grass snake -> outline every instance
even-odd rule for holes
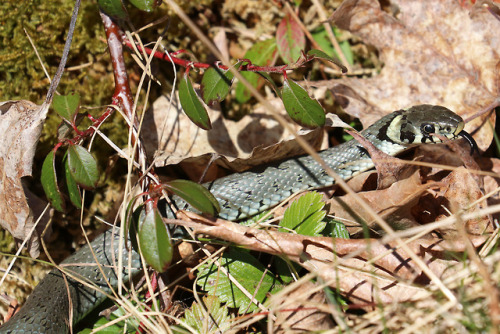
[[[236,220],[247,218],[274,206],[286,199],[294,192],[334,185],[334,181],[312,157],[306,155],[282,161],[265,167],[231,175],[205,184],[221,204],[220,218]],[[105,299],[106,295],[82,284],[66,275],[71,297],[69,298],[65,279],[57,268],[51,271],[38,285],[19,312],[0,328],[0,333],[67,333],[70,310],[70,299],[72,304],[73,324],[78,322]],[[418,105],[408,109],[396,111],[382,118],[361,133],[381,151],[393,156],[412,146],[423,143],[437,143],[441,141],[431,134],[437,133],[452,140],[462,137],[468,141],[472,149],[477,149],[474,139],[465,131],[463,119],[445,107],[430,105]],[[109,294],[117,285],[118,279],[116,263],[119,239],[117,232],[107,231],[98,237],[89,245],[82,248],[62,263],[66,271]],[[354,139],[318,153],[322,159],[339,175],[345,180],[374,166],[366,150]],[[139,254],[123,250],[123,263],[127,264],[130,259],[131,269],[122,268],[122,280],[126,282],[140,271],[141,265]],[[188,204],[174,196],[173,201],[178,208],[189,209]],[[102,267],[95,266],[95,258]],[[96,256],[90,251],[91,246]]]

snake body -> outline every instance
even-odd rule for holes
[[[295,192],[334,185],[334,180],[311,156],[302,156],[283,161],[261,168],[221,178],[205,185],[214,195],[221,205],[220,217],[229,220],[238,220],[252,216],[278,204]],[[124,266],[120,275],[116,272],[120,238],[117,233],[107,231],[63,262],[64,268],[78,278],[90,283],[94,288],[86,286],[67,276],[72,303],[73,323],[77,322],[103,301],[118,284],[118,278],[125,282],[140,271],[141,266],[139,253],[123,251],[123,260]],[[423,143],[437,143],[441,140],[431,134],[436,133],[453,140],[464,136],[474,150],[476,146],[473,138],[463,130],[464,123],[460,116],[441,106],[420,105],[404,110],[396,111],[384,117],[365,130],[361,134],[379,149],[390,155],[395,155],[412,146]],[[24,306],[13,318],[0,328],[0,333],[67,333],[70,309],[66,285],[59,269],[54,269],[43,279],[30,296]],[[343,179],[348,179],[374,166],[366,149],[354,139],[335,147],[319,152],[320,157]],[[174,196],[173,201],[179,209],[190,209],[188,204],[181,199]],[[95,265],[95,259],[100,263],[100,267]],[[96,291],[95,287],[99,288],[101,292]],[[91,252],[92,247],[96,257]],[[126,265],[130,259],[130,266]]]

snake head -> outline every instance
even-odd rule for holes
[[[461,137],[465,138],[471,147],[471,156],[475,150],[479,152],[476,142],[471,135],[464,130],[465,123],[461,117],[445,107],[433,105],[417,105],[405,110],[401,110],[396,117],[393,118],[387,129],[387,136],[395,142],[404,145],[413,145],[421,143],[440,143],[443,141],[437,136],[433,136],[436,134],[443,136],[451,140],[455,140]]]

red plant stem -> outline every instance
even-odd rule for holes
[[[228,67],[223,65],[202,63],[178,58],[174,56],[185,52],[185,50],[179,50],[168,54],[160,51],[154,51],[151,49],[135,43],[135,46],[140,52],[144,52],[148,55],[153,54],[154,57],[162,60],[171,61],[175,64],[187,68],[191,67],[203,69],[207,69],[211,67],[216,67],[222,70],[228,70]],[[281,73],[287,70],[292,70],[302,66],[316,57],[311,56],[307,56],[301,61],[300,59],[296,64],[273,66],[259,66],[253,65],[249,59],[239,59],[238,62],[246,62],[247,64],[242,65],[237,69],[240,71],[258,72],[277,73]],[[123,37],[123,42],[128,48],[133,49],[134,45],[127,37]]]
[[[134,104],[130,87],[123,54],[123,42],[122,38],[123,34],[119,26],[109,16],[102,12],[100,12],[101,19],[103,23],[106,35],[107,41],[112,63],[115,83],[115,89],[112,100],[112,104],[122,108],[124,115],[128,118],[132,134],[131,143],[133,147],[137,144],[137,148],[134,159],[146,170],[149,168],[145,150],[140,139],[138,137],[138,132],[139,122],[133,111]],[[152,186],[150,179],[146,177],[142,178],[142,174],[139,170],[139,179],[142,179],[141,184],[143,191],[148,191]],[[150,195],[147,195],[145,199],[146,210],[150,210],[154,209],[154,201],[148,201]],[[106,118],[111,114],[112,108],[108,108],[104,114],[99,119]],[[154,172],[151,167],[152,174]]]
[[[130,123],[136,125],[136,122],[133,118],[133,101],[124,59],[123,54],[121,31],[118,25],[107,15],[102,12],[100,14],[105,30],[109,50],[112,62],[115,85],[115,89],[112,103],[122,108]]]

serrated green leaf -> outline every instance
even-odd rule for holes
[[[65,211],[64,210],[64,200],[61,194],[57,185],[57,179],[55,167],[55,156],[54,151],[51,151],[46,157],[42,166],[41,177],[41,183],[48,200],[55,209],[61,212]]]
[[[179,99],[182,107],[187,116],[189,117],[192,122],[201,128],[207,130],[211,130],[211,123],[207,112],[205,108],[199,99],[193,87],[189,76],[185,73],[183,77],[179,83]]]
[[[327,227],[324,232],[323,235],[328,235],[334,238],[338,238],[349,239],[350,237],[349,232],[346,227],[343,223],[334,219],[329,219],[328,217],[327,222]],[[327,232],[326,234],[324,233]]]
[[[276,40],[272,38],[267,40],[255,43],[246,53],[244,57],[245,59],[249,59],[254,65],[264,66],[268,66],[272,64],[275,55],[277,51]],[[238,103],[242,104],[248,101],[252,96],[245,86],[240,82],[238,82],[235,91],[235,96]],[[250,72],[241,72],[242,76],[254,87],[258,90],[264,82],[264,80],[260,78],[258,74]]]
[[[267,298],[267,294],[276,282],[274,276],[269,271],[265,271],[264,266],[254,257],[247,252],[236,249],[231,249],[225,252],[219,261],[229,274],[258,301],[262,304]],[[218,267],[214,264],[205,263],[199,268],[199,272],[197,284],[203,289],[213,295],[218,296],[221,301],[226,303],[226,307],[239,308],[239,314],[255,311],[259,309],[237,286],[233,284],[229,278],[223,273],[219,271]]]
[[[322,195],[316,192],[310,192],[305,194],[293,202],[285,212],[282,220],[279,224],[282,228],[278,229],[283,232],[287,229],[296,231],[298,234],[312,236],[319,236],[321,231],[325,228],[326,222],[322,221],[326,214],[323,208],[325,204],[322,201]]]
[[[201,84],[202,97],[206,104],[210,106],[216,101],[220,102],[220,101],[224,100],[228,93],[234,79],[234,75],[231,71],[227,70],[222,70],[218,68],[211,67],[204,73]],[[240,62],[234,65],[237,69],[239,66]]]
[[[77,93],[73,93],[68,95],[55,95],[53,99],[53,107],[56,112],[62,117],[71,122],[74,118],[76,113],[77,113],[80,102],[80,95]]]
[[[312,49],[314,50],[311,50],[306,54],[314,56],[316,58],[324,59],[329,61],[341,68],[341,69],[343,73],[347,73],[347,68],[343,65],[342,64],[340,60],[336,59],[333,58],[329,56],[324,52],[320,50]]]
[[[152,12],[157,6],[157,0],[129,0],[131,4],[135,6],[137,8],[143,11],[150,12]],[[160,4],[162,3],[160,2],[159,2]]]
[[[63,161],[65,173],[66,184],[70,200],[74,206],[80,209],[82,208],[82,199],[79,187],[71,174],[68,163],[67,158],[67,153],[68,155],[67,151],[64,157]]]
[[[128,16],[125,6],[121,0],[98,0],[98,4],[101,10],[109,16],[121,19],[126,19]]]
[[[172,259],[173,253],[173,248],[169,233],[157,209],[155,209],[146,213],[143,220],[139,222],[139,236],[140,249],[147,263],[155,270],[159,272],[164,272],[168,267]]]
[[[73,177],[77,184],[86,189],[90,189],[94,188],[97,184],[99,176],[97,165],[97,163],[93,157],[86,149],[81,146],[77,145],[71,145],[68,149],[68,166],[72,177]]]
[[[325,123],[325,112],[317,100],[313,99],[308,95],[307,91],[292,80],[286,79],[284,82],[282,92],[282,97],[285,108],[290,117],[296,122],[302,126],[310,128],[323,126]]]
[[[185,311],[183,321],[198,333],[202,334],[219,333],[224,333],[232,327],[231,320],[227,307],[221,305],[220,300],[215,296],[203,296],[203,306],[195,302],[192,304],[191,308]]]
[[[283,60],[287,63],[292,63],[298,60],[301,56],[301,52],[305,47],[305,35],[298,22],[288,13],[282,20],[278,26],[276,33],[276,38],[278,50]]]
[[[220,206],[216,198],[203,186],[191,181],[178,179],[171,181],[165,183],[165,187],[176,195],[180,197],[187,202],[196,209],[204,213],[212,216],[216,216],[220,210]]]

